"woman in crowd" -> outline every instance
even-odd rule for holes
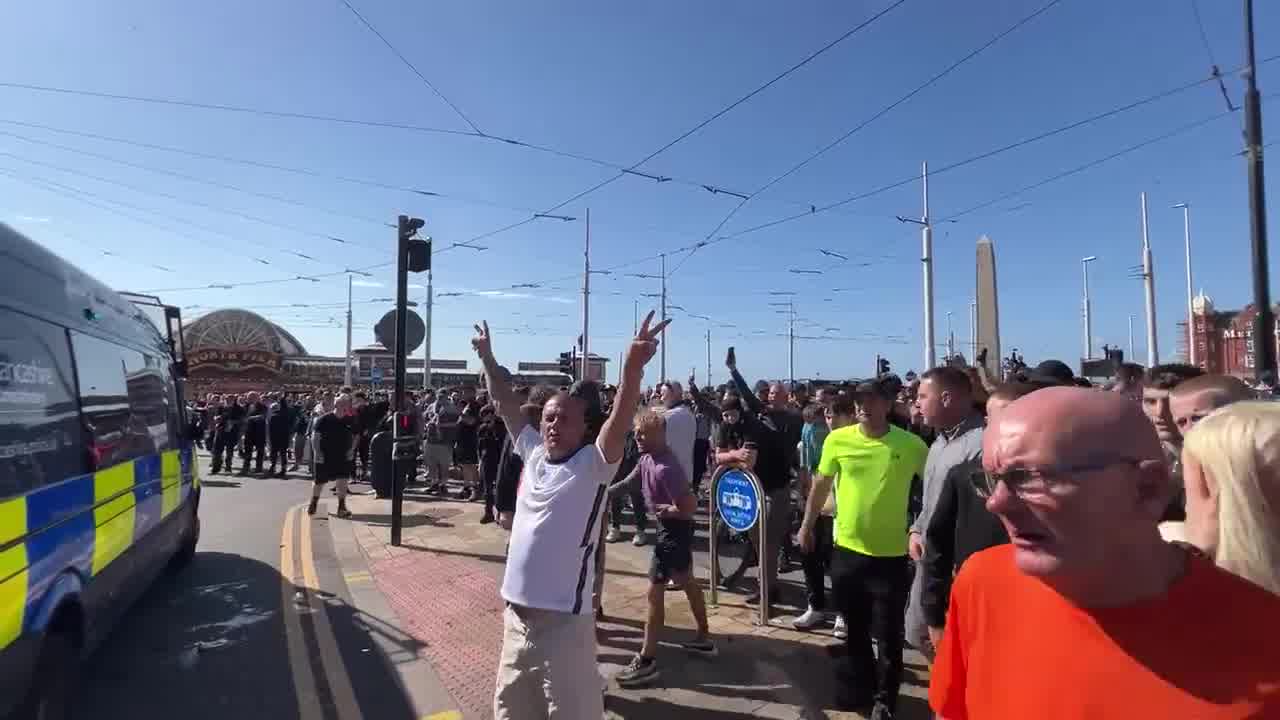
[[[1214,412],[1202,420],[1185,436],[1182,456],[1187,518],[1183,529],[1186,539],[1210,555],[1220,567],[1280,595],[1280,404],[1266,401],[1246,401],[1235,403]]]

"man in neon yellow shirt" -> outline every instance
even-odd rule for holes
[[[919,485],[929,449],[919,437],[888,423],[894,399],[893,387],[879,379],[859,383],[852,394],[838,397],[833,408],[837,415],[851,405],[857,424],[834,430],[827,436],[809,496],[799,540],[807,552],[815,546],[814,532],[824,499],[834,484],[836,503],[832,573],[834,594],[848,625],[847,650],[848,671],[838,678],[840,710],[870,711],[871,720],[891,720],[896,707],[903,670],[903,625],[910,584],[908,558],[908,506],[914,485]],[[878,660],[872,648],[873,637],[879,649]]]

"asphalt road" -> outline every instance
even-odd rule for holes
[[[141,720],[182,718],[317,718],[321,720],[359,720],[364,716],[384,718],[411,717],[405,699],[364,631],[337,565],[324,511],[313,519],[296,509],[310,497],[311,481],[300,473],[283,480],[208,473],[207,457],[201,456],[202,534],[197,556],[189,567],[156,583],[119,623],[84,667],[76,718],[120,717]],[[282,578],[282,565],[293,581]]]

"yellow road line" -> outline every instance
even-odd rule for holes
[[[282,585],[282,613],[284,621],[289,664],[293,677],[299,716],[303,718],[318,718],[323,716],[316,689],[315,679],[302,631],[300,618],[295,601],[296,586],[294,580],[295,565],[293,540],[295,517],[299,511],[299,507],[293,507],[286,513],[282,529],[280,570]]]
[[[344,580],[348,583],[355,583],[371,581],[371,573],[364,571],[356,571],[358,572],[349,573],[344,575]]]
[[[335,639],[323,599],[308,591],[306,597],[310,608],[322,665],[332,694],[337,715],[340,720],[363,720],[347,670]],[[312,522],[309,516],[302,520],[300,550],[304,585],[311,590],[320,590],[312,550]]]
[[[464,716],[460,712],[452,710],[439,712],[425,716],[420,720],[462,720]]]

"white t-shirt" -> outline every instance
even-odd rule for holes
[[[666,423],[666,442],[678,461],[686,477],[692,482],[696,480],[693,475],[693,463],[694,447],[697,429],[697,422],[695,417],[686,405],[680,405],[666,411],[665,419]]]
[[[501,594],[505,601],[525,607],[577,614],[592,612],[592,597],[600,527],[605,506],[606,486],[615,474],[618,463],[607,463],[596,444],[588,444],[560,463],[549,460],[538,430],[526,425],[512,445],[524,462],[519,485]]]

